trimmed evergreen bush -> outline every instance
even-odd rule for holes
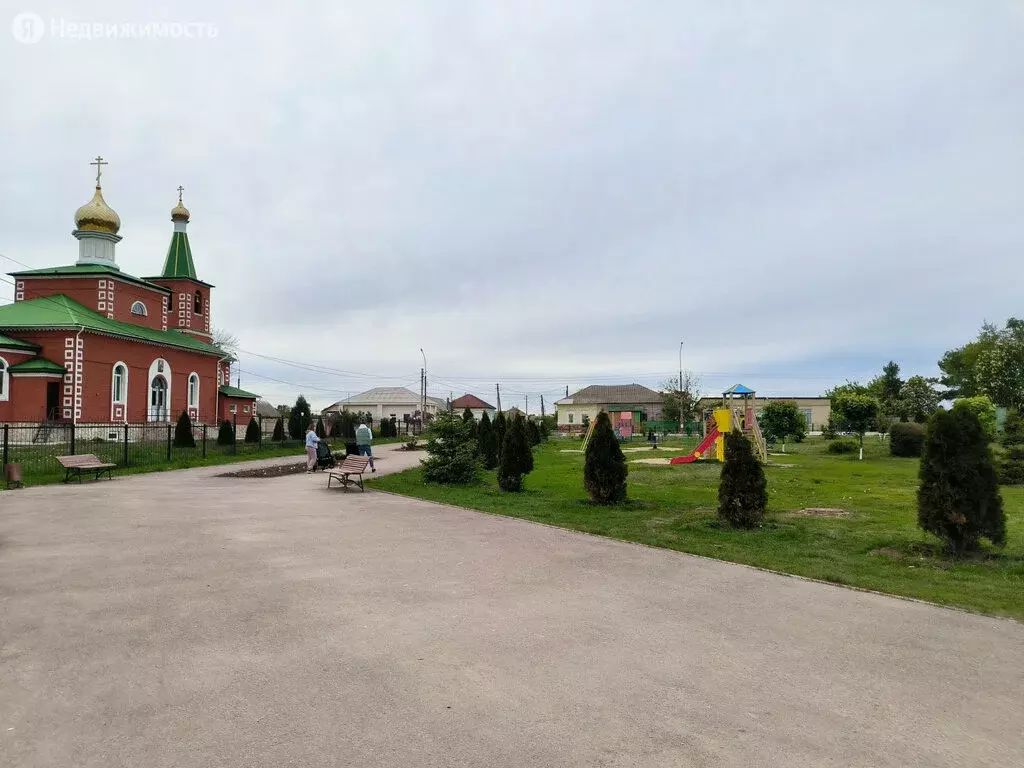
[[[506,491],[517,492],[522,490],[524,476],[533,470],[533,458],[523,417],[517,414],[512,420],[506,431],[499,463],[498,474],[498,482],[501,489]]]
[[[750,529],[761,525],[767,504],[766,480],[763,468],[753,453],[750,441],[737,429],[725,436],[725,453],[718,495],[719,499],[718,512],[719,518],[733,527]]]
[[[220,425],[216,444],[225,446],[232,445],[235,441],[234,431],[232,423],[227,420],[223,420]]]
[[[892,456],[901,457],[912,457],[917,458],[921,456],[925,435],[925,426],[914,422],[895,422],[890,429],[890,452]]]
[[[325,428],[323,422],[322,417],[318,417],[315,427],[315,432],[317,436],[321,439],[325,439],[327,436]]]
[[[826,451],[830,454],[840,455],[845,454],[852,454],[858,452],[859,444],[855,440],[847,438],[837,439],[831,440]]]
[[[540,429],[534,420],[529,420],[526,422],[528,438],[531,446],[536,446],[540,444],[541,438]]]
[[[478,452],[485,469],[492,470],[498,466],[497,437],[486,409],[482,415],[477,431]]]
[[[288,421],[288,432],[293,439],[304,439],[305,434],[312,419],[310,407],[304,396],[299,395],[294,406],[291,410]]]
[[[261,443],[261,427],[258,419],[252,418],[248,424],[244,438],[244,443]]]
[[[986,538],[996,545],[1004,545],[1006,521],[991,452],[985,430],[978,416],[966,409],[949,411],[938,411],[929,419],[919,473],[920,483],[918,491],[918,519],[920,527],[942,539],[953,554],[958,556],[977,548],[980,538]]]
[[[463,421],[470,426],[475,438],[477,431],[477,423],[470,408],[466,407],[463,412],[462,417]]]
[[[174,434],[173,443],[173,447],[184,448],[195,448],[196,444],[194,438],[192,424],[187,411],[183,411],[177,422]]]
[[[610,417],[603,411],[597,415],[593,433],[586,449],[584,472],[584,486],[593,502],[599,504],[615,504],[626,499],[628,467],[622,450],[611,426]]]
[[[423,460],[423,475],[426,482],[454,485],[462,485],[471,484],[477,481],[479,465],[476,441],[468,424],[448,411],[443,411],[432,423],[428,430],[427,459]]]
[[[285,433],[283,419],[279,417],[276,422],[271,439],[276,442],[284,442],[286,438]]]
[[[329,436],[332,438],[339,438],[343,436],[342,432],[340,414],[334,412],[330,419],[330,423]]]
[[[508,429],[508,422],[503,412],[499,410],[496,414],[495,418],[493,422],[493,427],[495,435],[497,455],[499,464],[504,446],[505,435]]]
[[[1007,411],[1002,440],[1003,452],[999,466],[1000,482],[1009,485],[1017,485],[1024,484],[1024,420],[1017,409],[1012,408]]]

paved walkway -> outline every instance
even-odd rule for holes
[[[134,476],[72,489],[54,486],[0,495],[0,766],[144,766],[148,768],[299,766],[940,766],[1011,766],[1024,764],[1024,624],[981,617],[380,493],[327,491],[322,474],[266,480],[221,478],[207,469]],[[423,456],[381,449],[381,472],[413,464]]]

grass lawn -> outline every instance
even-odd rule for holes
[[[579,441],[552,441],[536,451],[534,472],[527,477],[523,494],[510,494],[499,491],[494,472],[484,473],[482,482],[472,487],[448,487],[424,484],[419,468],[371,480],[373,488],[601,535],[964,608],[976,611],[1024,619],[1024,487],[1003,488],[1003,497],[1008,519],[1008,545],[1001,551],[990,549],[970,560],[952,561],[943,554],[937,540],[917,528],[916,499],[918,460],[891,458],[886,444],[867,438],[864,460],[827,454],[821,438],[787,446],[788,455],[773,455],[767,468],[769,512],[765,527],[755,531],[735,531],[719,526],[716,517],[719,464],[710,463],[670,466],[630,464],[628,503],[615,509],[590,505],[582,486],[583,455],[563,451],[580,447]],[[812,507],[841,509],[850,514],[843,517],[801,516],[795,512]],[[627,459],[680,455],[682,450],[627,452]]]

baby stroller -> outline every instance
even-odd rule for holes
[[[329,444],[326,441],[322,440],[317,443],[316,453],[317,451],[317,460],[315,469],[324,469],[333,468],[337,465]]]

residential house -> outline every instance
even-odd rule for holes
[[[383,419],[395,417],[398,422],[404,422],[413,419],[422,407],[420,395],[404,387],[377,387],[335,403],[323,410],[322,415],[326,417],[339,412],[369,412],[377,425]],[[439,411],[446,409],[447,405],[444,400],[427,396],[425,409],[428,417],[436,416]]]
[[[489,420],[493,421],[496,414],[495,407],[472,394],[466,394],[454,400],[451,404],[452,410],[456,413],[460,415],[464,412],[466,408],[469,408],[475,420],[480,421],[484,413],[487,413]]]
[[[584,431],[584,423],[592,422],[600,411],[609,412],[614,430],[629,421],[631,427],[643,421],[661,419],[663,394],[636,383],[625,385],[591,385],[555,402],[557,413],[557,428],[561,433],[575,434]]]

